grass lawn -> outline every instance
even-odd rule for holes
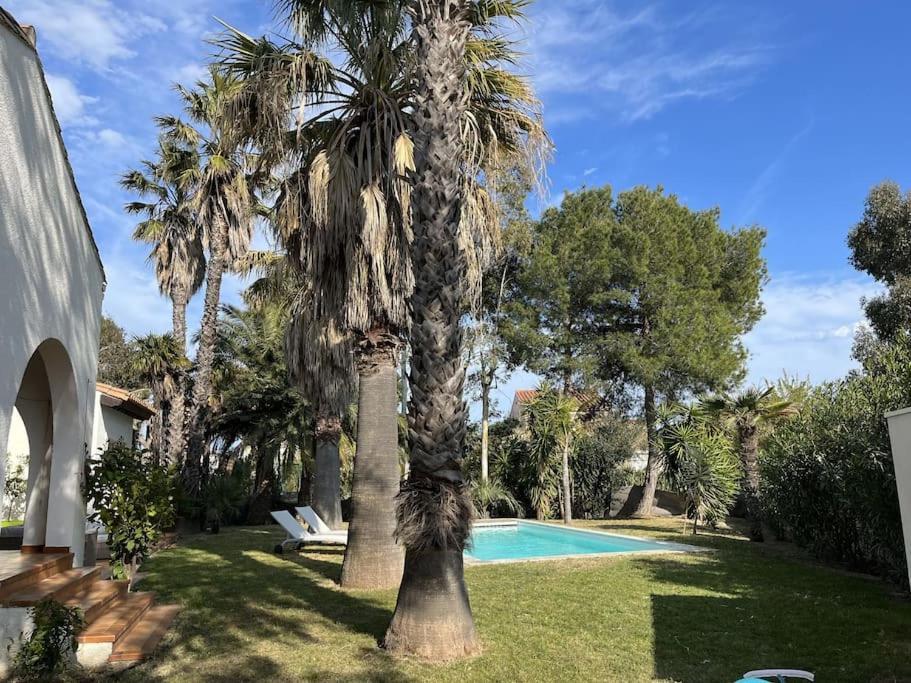
[[[469,661],[439,666],[393,660],[375,647],[391,617],[396,592],[345,592],[336,587],[343,551],[325,548],[277,557],[270,549],[284,535],[273,528],[231,528],[216,536],[195,536],[157,555],[145,565],[141,589],[157,591],[160,602],[177,602],[185,608],[155,659],[122,675],[129,681],[339,680],[344,681],[674,681],[731,683],[750,668],[785,666],[814,670],[819,681],[911,681],[911,602],[880,582],[815,565],[789,544],[751,544],[733,533],[680,537],[680,520],[583,522],[585,526],[711,547],[715,553],[638,556],[467,567],[466,575],[484,654]]]
[[[24,522],[21,520],[5,520],[0,522],[0,528],[15,526],[21,526]]]

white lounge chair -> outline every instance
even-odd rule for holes
[[[334,530],[326,524],[309,505],[304,507],[296,507],[295,509],[299,517],[305,521],[315,533],[327,536],[337,536],[347,538],[347,531],[343,530]]]
[[[306,529],[286,510],[270,512],[273,518],[288,533],[288,538],[283,541],[275,547],[275,552],[282,553],[287,545],[291,545],[296,549],[307,543],[345,544],[348,536],[337,533],[330,535],[311,532]]]
[[[774,678],[781,683],[785,683],[787,679],[791,678],[812,681],[816,680],[814,674],[806,671],[793,669],[765,669],[761,670],[756,670],[748,672],[743,676],[741,680],[752,680]]]

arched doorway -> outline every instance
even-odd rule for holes
[[[24,504],[22,552],[56,552],[69,551],[73,544],[73,531],[79,507],[78,471],[73,471],[72,462],[81,462],[80,448],[84,449],[80,426],[80,413],[73,371],[66,350],[59,341],[51,339],[42,343],[31,356],[22,375],[14,405],[6,451],[8,461],[5,474],[10,472],[10,465],[22,464],[27,470],[27,484]]]

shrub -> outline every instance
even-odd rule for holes
[[[521,505],[507,488],[494,478],[486,481],[477,480],[470,482],[470,492],[473,503],[480,517],[485,518],[504,516],[522,516],[523,512]]]
[[[14,508],[18,512],[27,492],[27,482],[24,476],[24,468],[20,463],[10,472],[8,472],[4,485],[4,493],[7,503],[6,520],[12,520]],[[9,455],[7,455],[7,461],[9,461]]]
[[[635,475],[626,465],[633,456],[637,432],[636,424],[617,416],[609,415],[602,418],[597,425],[578,439],[572,461],[573,495],[573,515],[580,518],[605,518],[609,516],[611,500],[616,490],[631,483]]]
[[[77,637],[84,627],[84,620],[80,610],[76,607],[67,607],[51,598],[44,598],[29,610],[34,623],[34,629],[27,638],[20,638],[19,646],[13,657],[11,668],[12,680],[25,681],[57,681],[65,679],[71,672],[73,657],[78,647]]]
[[[137,451],[119,441],[110,445],[97,460],[87,463],[85,494],[93,509],[89,519],[100,523],[107,529],[112,569],[115,576],[128,576],[132,583],[138,565],[148,556],[163,531],[173,523],[172,481],[165,467],[159,465],[148,451]]]
[[[900,513],[885,412],[911,405],[911,339],[902,332],[892,344],[866,342],[859,350],[862,369],[839,381],[827,383],[811,391],[799,416],[777,428],[767,440],[760,460],[762,476],[761,497],[765,518],[777,533],[809,548],[817,557],[846,563],[854,568],[875,572],[903,583],[907,580]]]
[[[699,520],[709,523],[724,519],[733,505],[738,489],[738,482],[742,475],[731,437],[716,420],[687,408],[671,407],[662,410],[662,424],[659,430],[659,443],[666,476],[672,488],[682,495],[686,502],[688,516],[694,518],[693,533],[697,532]]]

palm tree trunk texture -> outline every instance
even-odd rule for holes
[[[340,583],[345,588],[396,588],[401,582],[405,551],[396,541],[395,498],[400,489],[401,477],[398,455],[397,388],[396,358],[397,341],[386,334],[386,339],[371,348],[361,347],[358,354],[359,387],[358,400],[357,441],[352,484],[352,505],[348,536]]]
[[[563,520],[564,524],[570,524],[572,520],[572,494],[571,487],[569,458],[572,445],[568,442],[562,446],[562,460],[563,514]]]
[[[490,403],[490,396],[491,384],[485,379],[481,386],[481,454],[481,481],[484,482],[488,481],[489,475],[489,425]]]
[[[467,105],[464,58],[469,29],[466,0],[417,0],[413,3],[418,91],[415,104],[416,180],[413,196],[414,218],[413,266],[415,273],[411,343],[412,352],[409,424],[411,449],[409,477],[399,497],[397,534],[406,547],[405,567],[394,614],[383,644],[393,654],[417,656],[439,662],[477,653],[479,647],[464,580],[462,552],[471,530],[472,505],[461,474],[467,414],[463,393],[465,375],[460,322],[464,304],[465,260],[458,239],[461,198],[463,152],[459,128]]]
[[[192,495],[199,494],[203,485],[202,459],[205,445],[209,398],[212,392],[212,376],[215,351],[218,312],[220,303],[220,291],[227,258],[227,226],[223,220],[217,220],[211,232],[210,243],[211,257],[207,265],[205,294],[196,359],[196,369],[192,400],[187,417],[189,432],[187,455],[184,471],[187,492]]]
[[[572,502],[571,479],[569,459],[571,446],[568,441],[562,445],[561,452],[562,460],[561,464],[562,486],[562,493],[561,497],[563,522],[565,524],[570,524],[572,520],[572,511],[571,506]],[[565,397],[570,394],[572,387],[572,374],[567,366],[563,373],[563,379],[561,392]],[[565,356],[568,363],[571,358],[571,352],[568,349]],[[567,328],[570,324],[567,320]]]
[[[340,466],[339,445],[342,429],[340,415],[321,415],[316,418],[315,439],[315,462],[314,473],[310,487],[310,500],[312,507],[329,527],[340,530],[342,522],[340,491]],[[305,469],[302,464],[302,489]]]
[[[758,464],[758,431],[755,425],[741,425],[739,429],[739,438],[743,472],[742,489],[746,506],[746,513],[750,526],[750,539],[761,543],[764,539],[762,527],[761,508],[758,495],[760,480],[760,476]]]
[[[655,393],[654,387],[648,383],[645,387],[644,409],[648,444],[648,454],[645,480],[641,500],[632,516],[638,518],[648,518],[652,516],[658,478],[660,474],[659,455],[657,451],[657,431],[656,424],[657,418]]]
[[[180,371],[175,380],[175,387],[170,403],[170,412],[168,417],[167,462],[173,464],[182,462],[186,446],[186,374]],[[172,331],[174,339],[181,356],[186,356],[186,317],[187,299],[185,291],[179,289],[171,293],[172,303]]]

